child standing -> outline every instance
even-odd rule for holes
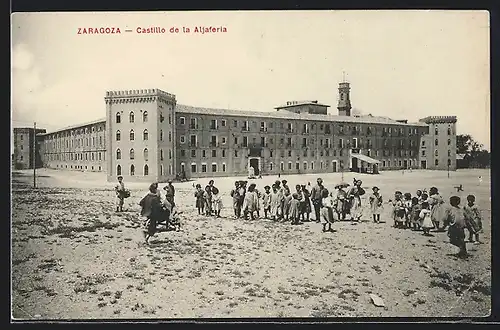
[[[405,213],[405,228],[411,228],[411,206],[412,208],[411,199],[412,197],[410,193],[405,193],[403,202]]]
[[[263,195],[263,207],[264,215],[265,219],[268,219],[268,213],[270,213],[271,209],[271,196],[270,187],[267,185],[264,187],[265,191]]]
[[[299,208],[300,204],[299,197],[297,193],[293,193],[291,197],[292,197],[289,203],[289,210],[288,215],[292,225],[299,225],[300,223],[299,212]]]
[[[220,218],[220,213],[223,206],[221,196],[220,196],[218,188],[214,187],[212,187],[212,201],[213,209],[215,217]]]
[[[208,184],[205,188],[204,195],[203,195],[205,207],[205,214],[206,216],[210,216],[212,213],[212,195],[211,188]]]
[[[405,213],[404,206],[402,199],[402,194],[400,191],[396,191],[395,194],[393,203],[393,211],[394,227],[397,228],[402,228],[404,224]]]
[[[233,206],[234,214],[235,218],[239,218],[241,215],[240,193],[240,182],[238,181],[235,182],[235,187],[231,190],[230,195],[232,197],[233,201]]]
[[[278,219],[280,210],[279,211],[280,205],[280,196],[278,191],[278,187],[274,184],[272,187],[272,192],[270,195],[270,210],[271,218],[274,222]]]
[[[311,206],[310,193],[306,187],[306,185],[301,185],[303,199],[301,201],[301,206],[302,217],[303,221],[309,222],[310,220]]]
[[[444,218],[444,226],[449,225],[448,232],[448,236],[450,239],[450,243],[460,248],[460,252],[456,255],[461,258],[465,258],[467,254],[465,239],[465,234],[464,230],[466,226],[464,214],[464,210],[459,207],[460,203],[460,197],[456,196],[450,197],[450,202],[451,208],[446,210],[446,214]]]
[[[196,207],[198,211],[198,214],[201,215],[204,213],[205,202],[204,199],[204,192],[202,189],[200,184],[196,184],[196,190],[194,196],[195,194],[196,202]]]
[[[251,184],[248,188],[248,190],[245,195],[244,203],[243,205],[244,219],[247,220],[247,215],[250,214],[250,219],[254,221],[254,214],[257,210],[258,200],[257,194],[255,190],[256,185],[255,184]]]
[[[481,244],[479,238],[479,234],[482,230],[482,220],[481,213],[479,209],[475,203],[475,195],[467,195],[467,205],[464,206],[464,213],[466,224],[469,234],[469,241],[477,244]],[[475,237],[475,242],[474,241],[473,234]]]
[[[381,210],[383,203],[382,197],[379,192],[379,188],[375,186],[375,187],[372,188],[373,192],[371,196],[369,198],[370,206],[372,213],[373,217],[373,221],[376,223],[380,223],[380,216]]]
[[[429,235],[430,230],[434,227],[433,223],[431,219],[431,212],[429,208],[429,203],[427,202],[423,202],[421,206],[423,208],[420,212],[419,217],[421,220],[421,225],[423,232],[424,236],[429,236],[430,234]]]
[[[289,219],[289,214],[291,202],[293,198],[293,197],[291,194],[289,189],[285,188],[284,191],[283,211],[283,222],[287,222]]]
[[[420,205],[419,202],[419,198],[417,197],[413,197],[411,201],[412,205],[410,214],[412,230],[416,231],[420,229],[420,220],[419,216],[422,209],[421,203]]]
[[[333,196],[332,198],[333,193],[329,193],[327,189],[325,188],[322,192],[322,207],[320,211],[323,227],[323,232],[333,232],[332,225],[334,221],[333,211],[334,203]],[[328,230],[326,227],[328,224]]]

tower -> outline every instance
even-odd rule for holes
[[[344,78],[344,82],[339,83],[339,89],[338,87],[339,92],[338,111],[339,116],[351,116],[351,112],[350,91],[350,85],[347,81],[346,83]]]

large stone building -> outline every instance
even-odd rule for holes
[[[203,108],[177,104],[176,96],[157,89],[119,91],[108,91],[105,96],[106,118],[94,122],[66,128],[42,135],[43,143],[41,150],[44,166],[59,169],[97,171],[107,171],[108,180],[115,180],[117,175],[122,175],[128,180],[163,181],[183,172],[189,177],[209,177],[247,174],[249,167],[253,167],[256,175],[339,172],[348,171],[373,172],[409,168],[446,169],[455,170],[456,117],[428,117],[414,123],[369,115],[359,116],[351,114],[350,83],[342,82],[339,86],[338,116],[326,113],[329,106],[315,101],[290,101],[271,112],[245,111]]]
[[[38,135],[46,132],[46,129],[37,129],[26,127],[22,128],[14,128],[13,131],[14,147],[12,157],[13,168],[18,169],[32,169],[35,163],[37,168],[43,165],[41,157],[40,149],[42,146],[40,142],[37,138]],[[38,141],[34,144],[34,139]],[[36,152],[33,151],[35,147]]]

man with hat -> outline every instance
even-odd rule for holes
[[[379,187],[375,186],[372,188],[373,192],[369,198],[370,206],[373,218],[374,223],[379,223],[380,221],[380,216],[382,205],[382,201],[383,203],[382,197],[379,192]]]

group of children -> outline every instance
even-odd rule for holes
[[[196,202],[196,206],[199,215],[214,216],[218,218],[220,217],[220,213],[223,206],[222,199],[218,188],[214,186],[214,180],[210,180],[208,185],[203,190],[200,184],[196,184],[195,188],[196,188],[195,194]]]
[[[399,190],[395,194],[393,204],[392,216],[394,220],[394,227],[399,228],[408,228],[415,231],[422,230],[423,235],[430,236],[430,231],[434,229],[437,232],[444,232],[446,227],[448,227],[448,236],[450,239],[450,243],[460,248],[459,256],[464,258],[467,254],[465,239],[465,229],[467,229],[469,234],[469,241],[480,245],[479,235],[482,230],[482,219],[480,211],[475,202],[475,195],[467,195],[467,205],[461,207],[461,198],[458,196],[451,196],[449,200],[450,206],[446,205],[444,200],[439,193],[437,187],[432,187],[429,192],[417,190],[415,198],[409,193],[402,194]]]

